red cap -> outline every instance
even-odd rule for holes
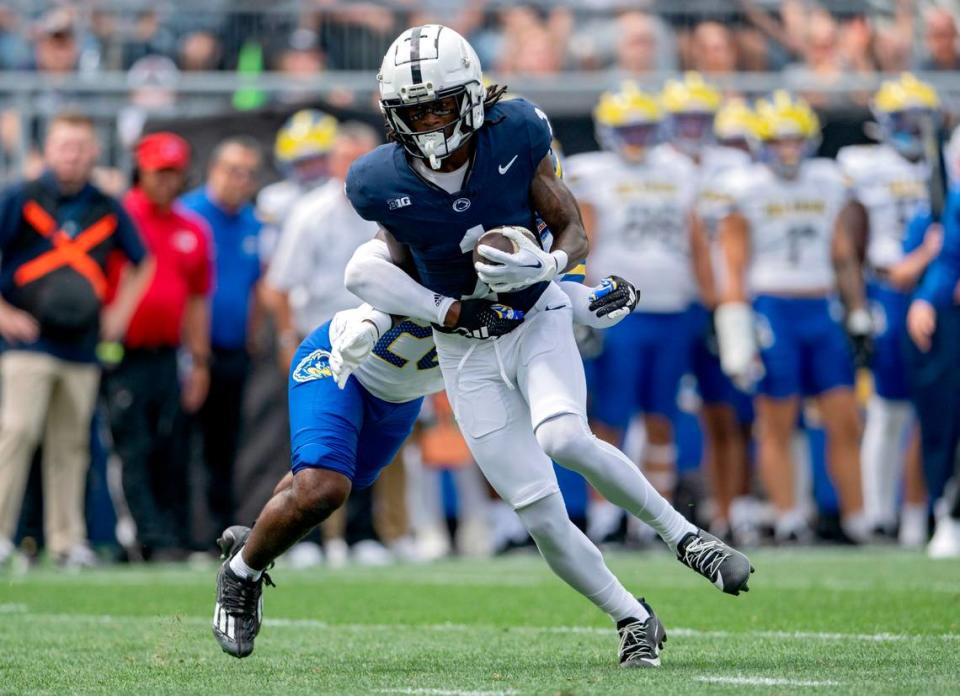
[[[136,162],[140,169],[150,171],[165,169],[185,170],[189,165],[190,159],[190,149],[188,144],[182,137],[170,132],[158,132],[143,137],[136,146]]]

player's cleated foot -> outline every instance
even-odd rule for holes
[[[250,528],[238,525],[229,527],[217,541],[224,560],[217,575],[217,594],[212,628],[215,638],[225,652],[239,658],[245,657],[252,653],[255,639],[260,629],[262,617],[262,588],[264,583],[275,586],[265,571],[257,581],[241,577],[230,568],[230,561],[241,549],[250,533]]]
[[[695,533],[689,533],[683,538],[678,546],[677,555],[680,561],[705,577],[719,589],[728,594],[737,595],[742,591],[748,591],[747,582],[754,569],[746,556],[706,531],[700,530]]]
[[[644,667],[660,667],[660,653],[667,638],[664,627],[650,606],[643,598],[638,598],[640,602],[650,615],[646,620],[628,619],[618,622],[617,629],[620,637],[619,650],[619,658],[620,666],[625,668]]]

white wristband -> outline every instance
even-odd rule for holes
[[[863,308],[858,308],[851,311],[847,317],[846,323],[848,331],[855,335],[866,335],[872,332],[872,319],[869,311]]]
[[[443,296],[435,293],[434,298],[437,308],[437,318],[436,323],[440,326],[444,326],[446,317],[449,310],[452,305],[456,300],[452,298]]]

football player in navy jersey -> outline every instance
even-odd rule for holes
[[[550,151],[551,129],[545,113],[523,98],[500,102],[504,89],[484,87],[477,54],[459,34],[438,24],[408,28],[389,48],[378,76],[382,107],[391,141],[353,163],[345,188],[360,216],[378,222],[393,262],[374,275],[346,271],[348,289],[382,311],[432,321],[440,368],[459,426],[480,468],[501,497],[515,508],[553,571],[610,615],[619,629],[622,666],[657,666],[664,630],[648,605],[631,596],[604,565],[598,550],[569,522],[550,460],[583,474],[601,494],[651,525],[683,562],[728,594],[745,590],[751,569],[748,558],[688,522],[662,498],[627,457],[589,432],[585,414],[586,392],[583,369],[573,336],[570,300],[555,282],[585,259],[589,247],[575,199],[557,175]],[[538,215],[554,233],[550,251],[516,229],[504,232],[518,247],[512,254],[483,245],[477,251],[487,262],[474,263],[471,255],[479,237],[489,229],[513,225],[535,230]]]

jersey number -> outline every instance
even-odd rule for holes
[[[393,351],[395,345],[405,333],[415,339],[423,339],[432,338],[432,328],[419,325],[409,321],[402,321],[383,335],[374,348],[373,354],[385,361],[398,368],[402,368],[415,357],[404,357]],[[416,361],[417,370],[426,370],[435,368],[439,366],[436,347],[431,347],[429,351],[422,354]]]
[[[804,240],[817,238],[817,231],[812,225],[790,227],[787,234],[788,238],[788,258],[791,265],[797,265],[800,263],[801,247],[804,246]]]

